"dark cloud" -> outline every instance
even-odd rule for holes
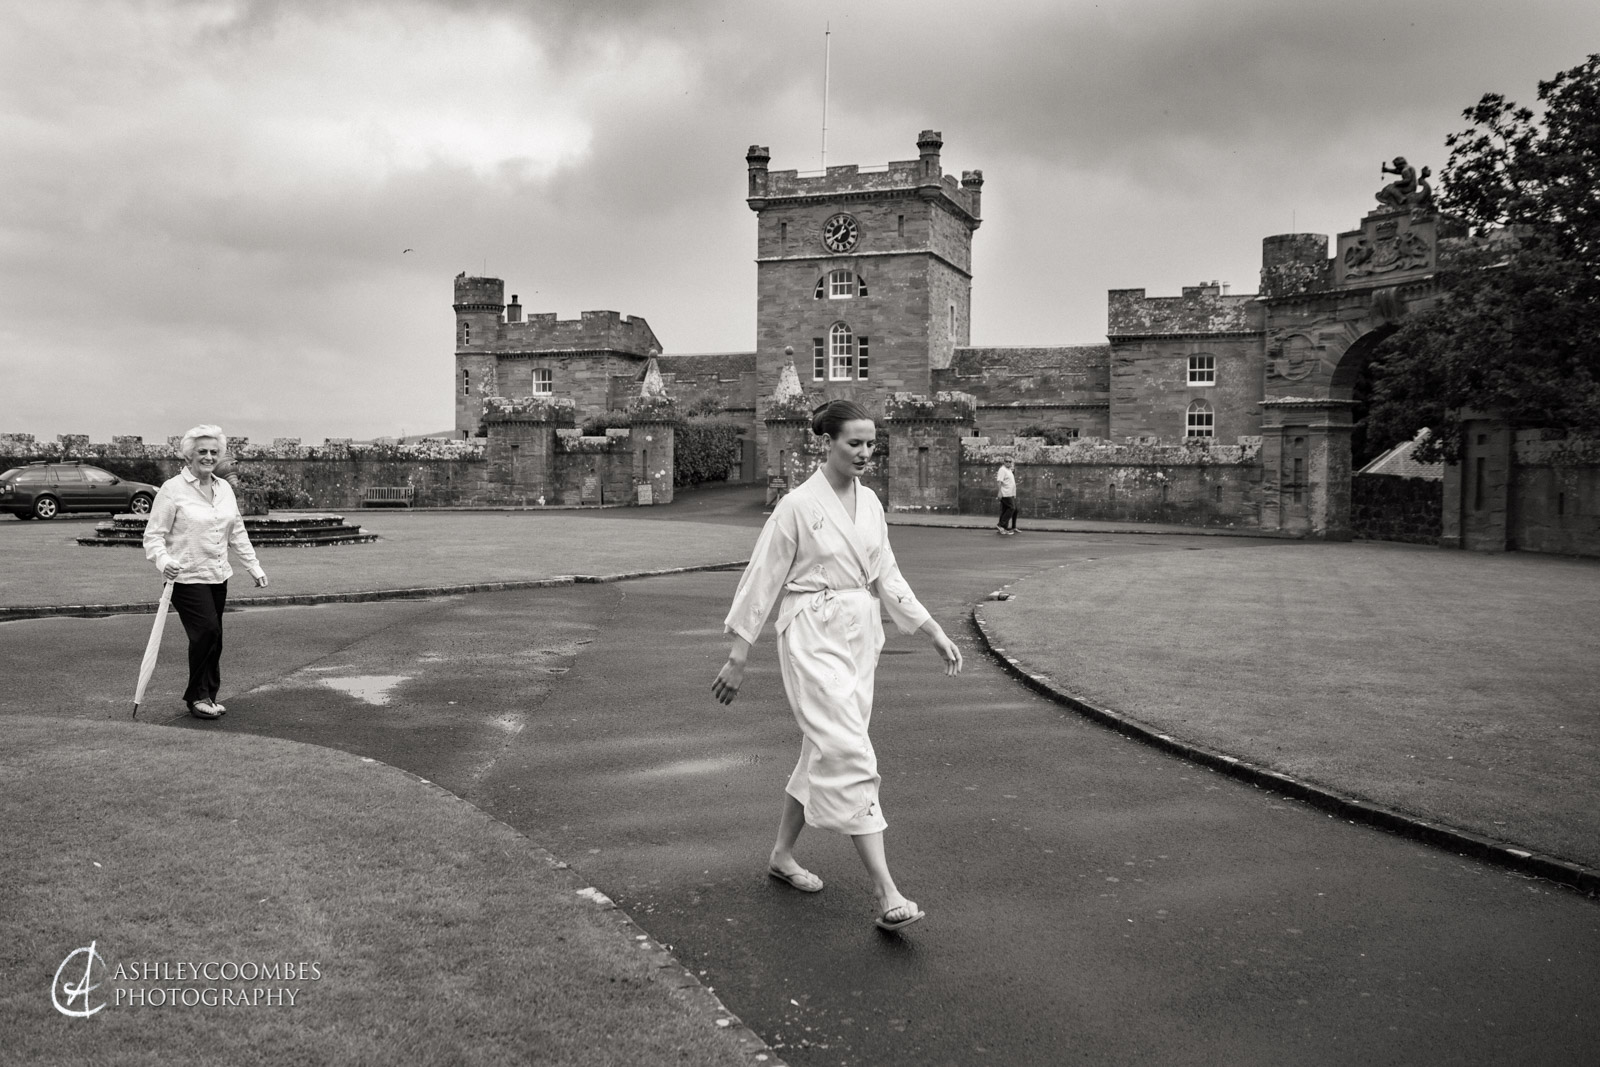
[[[240,433],[313,437],[438,429],[450,423],[450,277],[462,270],[500,274],[529,308],[570,315],[599,306],[646,316],[671,350],[747,349],[754,339],[753,218],[743,204],[744,148],[769,144],[775,168],[818,166],[824,21],[833,25],[829,162],[877,163],[914,156],[918,129],[943,130],[946,170],[985,169],[985,224],[976,239],[974,339],[982,343],[1084,342],[1103,332],[1105,289],[1141,285],[1158,294],[1213,277],[1253,291],[1260,237],[1292,228],[1330,233],[1355,225],[1378,185],[1377,162],[1400,152],[1438,168],[1460,111],[1489,89],[1531,102],[1536,81],[1578,62],[1600,28],[1600,10],[1588,3],[1374,2],[1308,5],[1262,0],[1103,3],[1015,0],[975,8],[971,3],[697,0],[534,3],[511,0],[186,0],[123,6],[64,1],[0,13],[0,112],[7,164],[0,172],[0,319],[16,380],[0,430],[161,433],[224,401]],[[103,383],[115,402],[68,399],[50,385],[64,366]]]

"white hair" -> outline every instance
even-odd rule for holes
[[[179,453],[186,459],[193,459],[198,440],[208,438],[217,440],[220,453],[227,453],[227,438],[219,426],[211,424],[201,424],[190,429],[183,435],[179,448]]]

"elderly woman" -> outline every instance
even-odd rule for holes
[[[231,567],[227,558],[230,544],[260,588],[269,584],[250,543],[231,485],[215,473],[226,452],[227,439],[217,425],[199,425],[184,434],[179,450],[186,462],[183,470],[162,485],[150,509],[143,540],[146,555],[173,586],[172,599],[189,639],[189,681],[183,698],[191,714],[202,719],[217,719],[227,710],[215,700],[220,684],[220,659],[223,645],[222,624]]]
[[[851,401],[835,400],[814,411],[813,430],[827,445],[825,463],[806,481],[780,500],[758,539],[724,625],[734,636],[729,657],[712,686],[716,700],[729,705],[742,686],[748,654],[775,606],[779,664],[790,707],[804,736],[798,761],[788,781],[777,836],[769,857],[769,875],[803,892],[821,891],[823,880],[797,863],[793,851],[804,824],[849,835],[872,881],[877,899],[876,926],[892,931],[922,919],[925,912],[900,892],[887,865],[883,837],[887,825],[878,796],[881,779],[868,730],[872,714],[875,670],[885,639],[879,604],[904,634],[919,633],[930,639],[948,675],[961,672],[962,653],[916,598],[898,570],[880,500],[859,481],[875,449],[875,426],[867,412]]]

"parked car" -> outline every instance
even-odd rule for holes
[[[157,492],[157,486],[125,479],[97,467],[79,463],[50,463],[42,461],[5,471],[0,477],[0,510],[9,511],[21,519],[35,518],[48,521],[63,511],[147,514]]]

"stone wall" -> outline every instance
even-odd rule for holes
[[[1362,474],[1353,477],[1351,483],[1351,527],[1354,538],[1430,544],[1439,544],[1442,528],[1442,510],[1443,490],[1442,481],[1382,474]]]
[[[977,433],[1001,441],[1030,426],[1076,431],[1080,437],[1108,436],[1110,345],[1083,345],[1079,346],[958,348],[949,368],[936,371],[932,377],[935,390],[958,390],[975,396]]]
[[[963,514],[998,514],[995,474],[1000,458],[1013,455],[1021,517],[1153,522],[1252,528],[1259,526],[1262,477],[1259,438],[1242,438],[1238,445],[1122,444],[1091,438],[1060,446],[1045,446],[1040,439],[1018,439],[1014,446],[997,445],[982,437],[964,440],[960,476],[960,507]]]
[[[1512,546],[1517,550],[1600,557],[1600,439],[1564,435],[1554,430],[1517,431],[1513,443],[1514,472],[1510,513]]]

